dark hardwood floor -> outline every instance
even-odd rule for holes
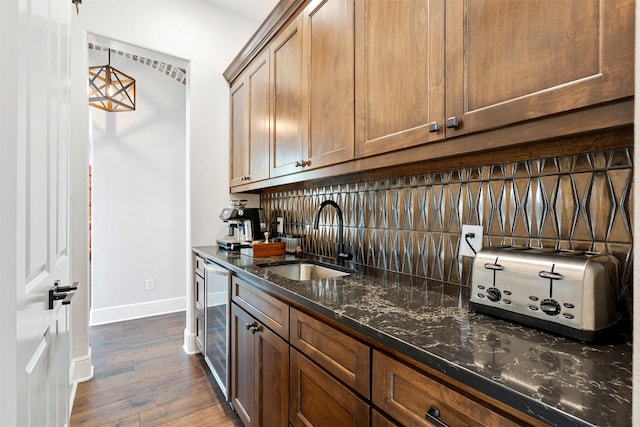
[[[220,389],[213,382],[200,355],[186,355],[183,350],[183,333],[185,326],[185,312],[92,327],[90,333],[93,363],[95,367],[95,375],[92,380],[79,384],[71,417],[71,426],[182,426],[242,426],[240,420],[225,401]]]

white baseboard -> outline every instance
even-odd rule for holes
[[[78,358],[74,358],[71,363],[69,375],[70,386],[69,407],[69,415],[72,411],[79,382],[84,382],[90,380],[94,375],[94,366],[92,365],[91,348],[89,347],[87,355]]]
[[[75,358],[72,360],[70,376],[70,382],[73,383],[85,382],[93,378],[94,374],[94,367],[92,364],[92,354],[91,347],[89,347],[87,355],[81,357]]]
[[[93,326],[135,319],[182,311],[186,311],[186,296],[177,298],[147,302],[143,303],[125,305],[91,310],[91,314],[90,325]]]
[[[201,353],[196,343],[196,335],[185,328],[184,333],[184,343],[183,348],[186,354],[191,355]]]

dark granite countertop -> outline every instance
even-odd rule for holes
[[[298,282],[270,273],[254,264],[287,259],[294,257],[253,258],[220,250],[215,246],[193,248],[202,256],[216,261],[254,283],[300,305],[332,319],[355,331],[539,420],[551,425],[564,426],[631,426],[632,344],[624,339],[615,344],[589,345],[481,314],[470,312],[468,308],[469,288],[371,269],[360,269],[358,273],[340,278]]]

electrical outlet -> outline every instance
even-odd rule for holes
[[[281,234],[283,233],[284,223],[284,218],[282,217],[277,217],[277,223],[276,225],[277,229],[277,233]]]
[[[155,280],[153,279],[146,279],[145,286],[146,291],[151,291],[155,289]]]
[[[459,253],[461,256],[474,257],[476,252],[482,248],[483,230],[483,226],[463,224],[459,249]],[[469,237],[465,239],[465,236],[472,233],[475,237]]]

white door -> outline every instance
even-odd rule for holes
[[[68,152],[70,131],[69,78],[69,33],[71,0],[0,0],[0,96],[2,107],[0,118],[1,134],[0,169],[0,285],[2,289],[0,340],[0,388],[0,425],[39,426],[63,426],[69,423],[69,310],[57,300],[53,309],[48,308],[48,291],[58,279],[63,286],[70,285]]]

